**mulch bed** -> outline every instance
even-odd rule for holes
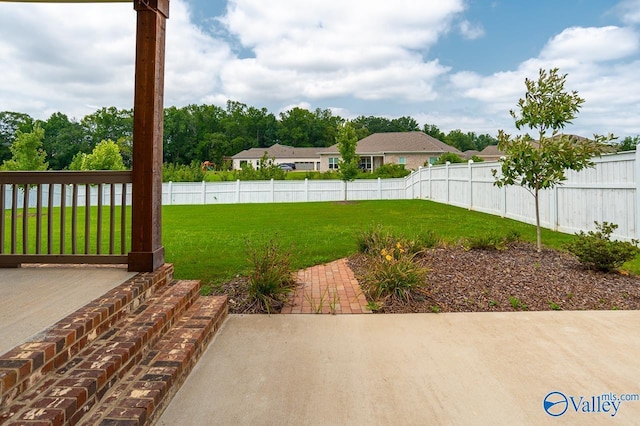
[[[508,245],[507,250],[467,250],[459,246],[434,248],[425,253],[417,260],[429,269],[427,280],[427,296],[419,295],[409,302],[389,301],[377,312],[386,313],[434,312],[489,312],[535,310],[640,310],[640,278],[619,272],[604,273],[585,269],[571,254],[548,249],[538,253],[532,244],[517,242]],[[368,270],[368,257],[356,254],[350,258],[349,264],[360,282]]]
[[[466,250],[460,246],[439,247],[429,250],[415,259],[429,270],[426,282],[426,291],[415,295],[410,301],[388,300],[376,313],[472,312],[483,312],[561,310],[640,310],[640,277],[621,272],[604,273],[585,269],[572,254],[544,248],[539,254],[530,243],[516,242],[508,245],[506,250]],[[248,278],[237,277],[216,289],[215,294],[226,294],[229,298],[229,312],[239,314],[267,313],[262,306],[252,301],[248,294]],[[363,278],[370,268],[368,256],[358,254],[350,257],[348,262],[359,282],[364,282]],[[271,313],[280,312],[277,307]]]

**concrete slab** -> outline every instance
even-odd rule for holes
[[[135,275],[122,268],[106,267],[99,268],[91,267],[26,267],[22,268],[0,268],[0,355],[23,342],[28,338],[56,322]]]
[[[525,424],[635,424],[640,418],[640,401],[618,401],[622,394],[640,395],[640,311],[551,312],[324,316],[316,315],[230,316],[213,342],[159,421],[160,425],[324,425]],[[554,418],[545,412],[542,401],[548,396],[550,414],[562,414]],[[585,412],[593,403],[600,412]]]

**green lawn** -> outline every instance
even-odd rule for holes
[[[393,233],[409,236],[421,230],[432,230],[447,241],[456,241],[462,238],[490,233],[498,233],[504,235],[511,230],[518,232],[523,240],[535,242],[535,227],[515,221],[433,202],[418,200],[395,200],[391,201],[365,201],[345,203],[310,203],[168,206],[163,207],[163,243],[165,247],[167,261],[175,264],[176,278],[202,279],[204,283],[221,282],[246,271],[245,241],[260,242],[274,237],[286,247],[293,246],[293,267],[300,268],[330,261],[352,254],[357,250],[357,237],[360,232],[378,224]],[[543,243],[549,247],[559,248],[573,237],[569,235],[543,230]]]

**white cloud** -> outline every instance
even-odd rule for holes
[[[3,109],[28,113],[37,118],[47,118],[53,112],[60,111],[78,119],[96,110],[96,106],[115,106],[121,108],[131,108],[133,103],[136,14],[130,3],[104,4],[25,4],[1,3],[0,20],[0,97]],[[219,86],[219,71],[223,63],[229,59],[231,54],[227,45],[205,34],[190,22],[188,9],[184,0],[173,0],[171,6],[171,14],[167,24],[167,44],[165,74],[165,104],[198,103]]]
[[[315,100],[346,96],[369,100],[398,99],[410,102],[436,98],[435,80],[448,70],[435,60],[425,61],[419,52],[427,51],[443,33],[449,31],[453,17],[465,8],[461,0],[440,1],[428,7],[411,0],[400,0],[392,3],[357,0],[342,3],[313,0],[304,3],[304,7],[296,0],[233,0],[229,3],[228,14],[220,20],[245,49],[251,49],[256,57],[231,61],[222,72],[222,82],[225,94],[231,98],[248,99],[287,99],[303,97]]]
[[[541,53],[541,58],[551,61],[558,59],[571,58],[581,62],[598,62],[618,59],[626,57],[637,52],[640,46],[640,36],[632,28],[623,28],[612,26],[596,28],[592,27],[588,28],[574,27],[566,29],[549,41]]]
[[[623,0],[617,7],[618,10],[624,23],[629,25],[640,24],[640,0]]]
[[[459,29],[461,33],[466,39],[473,40],[480,38],[485,34],[484,27],[480,24],[473,24],[467,20],[463,20],[459,25]]]
[[[537,79],[539,69],[559,68],[561,73],[567,73],[566,90],[575,90],[586,100],[572,127],[573,132],[588,136],[594,133],[608,133],[613,131],[624,134],[640,134],[640,125],[637,120],[640,110],[640,82],[638,78],[640,39],[636,31],[630,28],[608,27],[586,28],[576,27],[568,28],[550,39],[542,49],[539,56],[522,62],[516,70],[499,72],[485,77],[473,72],[458,72],[450,75],[450,83],[455,93],[463,99],[479,102],[479,106],[475,112],[480,116],[491,117],[503,117],[501,127],[513,132],[513,122],[508,113],[510,109],[516,109],[518,100],[525,95],[524,78]],[[636,116],[635,122],[630,118]]]

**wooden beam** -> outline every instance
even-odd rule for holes
[[[166,21],[169,11],[169,0],[134,0],[134,7],[137,17],[134,113],[133,142],[132,246],[128,264],[130,271],[146,272],[153,271],[164,264],[164,248],[161,241],[162,171],[164,70]]]

